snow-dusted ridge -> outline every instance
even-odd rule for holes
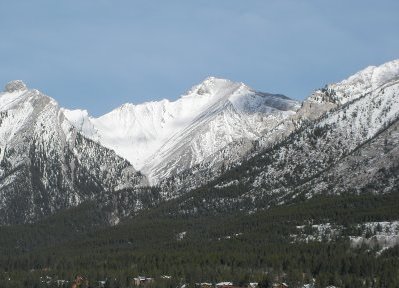
[[[263,147],[283,138],[298,127],[304,119],[316,119],[325,112],[337,106],[346,104],[376,89],[399,75],[399,59],[377,66],[370,66],[340,82],[327,85],[324,89],[315,91],[303,104],[298,113],[300,103],[281,95],[276,95],[259,92],[242,83],[211,77],[194,86],[176,101],[163,100],[135,105],[128,103],[98,118],[90,117],[85,110],[63,110],[68,119],[86,136],[115,151],[119,155],[126,159],[137,169],[143,171],[153,184],[205,161],[225,161],[230,155],[223,155],[224,160],[214,154],[234,142],[243,140],[250,141],[258,140]],[[236,147],[234,151],[243,154],[247,153]]]
[[[340,82],[326,85],[325,90],[329,92],[330,100],[331,100],[340,104],[345,104],[363,95],[375,90],[384,84],[399,78],[399,59],[382,64],[379,66],[370,66],[360,71]],[[321,96],[320,90],[317,90],[314,94],[309,97],[307,101],[318,102],[324,102]]]
[[[146,174],[150,174],[156,179],[169,176],[172,172],[171,166],[177,166],[181,169],[186,169],[202,161],[213,153],[235,140],[246,138],[253,140],[259,137],[263,131],[293,113],[299,108],[299,103],[284,96],[257,92],[244,84],[213,77],[209,77],[198,85],[194,86],[176,101],[163,100],[143,103],[137,105],[128,103],[98,118],[90,117],[86,110],[63,110],[67,118],[87,137],[99,142],[103,145],[116,151],[117,154],[125,158],[137,169],[142,169]],[[175,159],[173,155],[183,153],[187,155],[180,155]],[[183,142],[191,145],[182,146]],[[202,138],[198,143],[196,137]]]

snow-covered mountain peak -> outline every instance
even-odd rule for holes
[[[194,86],[187,92],[175,101],[166,100],[147,102],[140,104],[127,103],[98,118],[91,118],[86,111],[78,110],[72,111],[64,110],[66,117],[86,136],[117,152],[121,156],[128,160],[137,169],[141,169],[155,153],[171,139],[189,127],[193,127],[198,123],[209,123],[204,119],[213,119],[223,111],[229,111],[224,117],[232,117],[249,131],[245,137],[250,134],[252,138],[262,129],[263,121],[268,121],[264,117],[269,115],[275,121],[281,117],[281,113],[291,113],[299,107],[298,103],[284,96],[257,92],[244,84],[214,77],[208,77],[203,82]],[[214,133],[220,134],[226,129],[239,129],[221,125],[212,124]],[[232,141],[236,138],[228,136],[225,142]],[[200,150],[205,147],[196,147]],[[231,132],[235,135],[241,133]]]
[[[159,150],[148,159],[142,169],[153,183],[190,168],[195,165],[211,159],[213,155],[231,143],[238,141],[252,141],[257,139],[266,131],[271,129],[284,119],[295,113],[300,108],[300,103],[285,96],[259,92],[240,82],[233,82],[229,80],[210,77],[200,84],[195,86],[177,101],[187,102],[189,110],[193,107],[201,107],[196,115],[188,125],[176,133],[165,142]]]
[[[223,91],[225,95],[227,91],[233,91],[241,88],[242,90],[252,91],[252,89],[243,83],[239,82],[234,82],[230,80],[214,77],[213,76],[207,78],[201,83],[194,86],[187,92],[181,98],[186,98],[206,96],[210,97],[215,96],[219,96]]]
[[[222,105],[225,101],[229,101],[238,112],[243,113],[268,113],[281,111],[294,110],[299,108],[298,102],[283,95],[281,95],[259,92],[241,82],[236,82],[226,79],[212,77],[208,77],[201,83],[193,87],[185,94],[180,99],[190,99],[207,102],[207,106],[218,102]]]
[[[21,80],[14,80],[9,82],[5,85],[4,92],[12,93],[18,91],[23,91],[27,90],[27,87],[25,83]]]
[[[306,100],[309,102],[316,102],[320,103],[331,102],[338,104],[343,104],[358,98],[377,89],[390,82],[399,79],[399,59],[382,64],[379,66],[370,66],[354,74],[343,81],[326,85],[323,89],[317,90]]]

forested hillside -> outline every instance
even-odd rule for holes
[[[94,228],[84,223],[99,221],[93,212],[95,208],[88,205],[72,211],[72,215],[59,214],[35,225],[1,228],[3,250],[0,257],[0,265],[3,275],[3,285],[14,283],[16,287],[23,287],[25,281],[38,282],[41,276],[50,276],[59,279],[72,279],[75,274],[82,274],[92,281],[117,278],[110,287],[129,287],[125,284],[138,274],[158,278],[162,275],[172,275],[174,285],[183,281],[188,283],[230,280],[236,283],[245,283],[249,281],[260,281],[267,276],[273,279],[287,282],[294,287],[315,278],[320,287],[332,284],[344,287],[363,287],[364,280],[374,287],[394,287],[398,286],[399,252],[397,247],[389,248],[365,246],[354,248],[348,236],[358,236],[366,232],[357,224],[399,220],[399,193],[390,193],[385,195],[370,194],[338,196],[320,196],[308,201],[294,203],[252,213],[205,214],[200,217],[184,215],[172,216],[177,203],[167,203],[114,227],[106,228]],[[313,225],[326,223],[338,228],[334,237],[326,237],[305,242],[296,237],[300,232],[311,236],[314,231]],[[166,284],[159,280],[156,285],[161,286]],[[201,190],[192,193],[202,194]],[[8,276],[12,281],[5,281]]]

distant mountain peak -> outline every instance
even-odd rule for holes
[[[21,80],[14,80],[9,82],[5,85],[4,92],[13,93],[11,92],[22,91],[27,90],[27,87],[25,83]]]
[[[244,88],[249,91],[252,91],[252,89],[241,82],[236,82],[226,79],[210,76],[200,83],[194,86],[186,93],[182,97],[209,95],[209,94],[213,95],[217,93],[217,91],[229,89],[234,89]]]

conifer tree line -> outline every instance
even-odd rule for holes
[[[371,194],[331,196],[321,196],[252,213],[230,212],[187,215],[172,213],[173,206],[145,211],[133,218],[113,227],[104,228],[101,224],[101,211],[96,205],[88,203],[74,209],[60,213],[34,224],[4,227],[0,227],[0,287],[55,287],[55,280],[73,280],[76,275],[84,275],[91,287],[97,287],[99,281],[106,281],[106,287],[133,287],[133,278],[139,275],[154,277],[153,287],[177,287],[183,283],[193,286],[199,282],[210,282],[231,281],[241,287],[250,282],[258,282],[266,288],[269,282],[284,281],[292,287],[298,287],[315,279],[316,287],[336,286],[341,287],[399,287],[399,248],[395,247],[381,251],[381,247],[352,247],[348,237],[366,234],[358,223],[399,220],[399,193],[380,195]],[[338,238],[316,241],[295,241],[295,237],[299,232],[297,226],[303,225],[305,233],[312,233],[311,224],[328,223],[342,227]],[[162,280],[161,275],[173,276],[169,281]],[[43,282],[44,277],[51,277],[52,281]]]

